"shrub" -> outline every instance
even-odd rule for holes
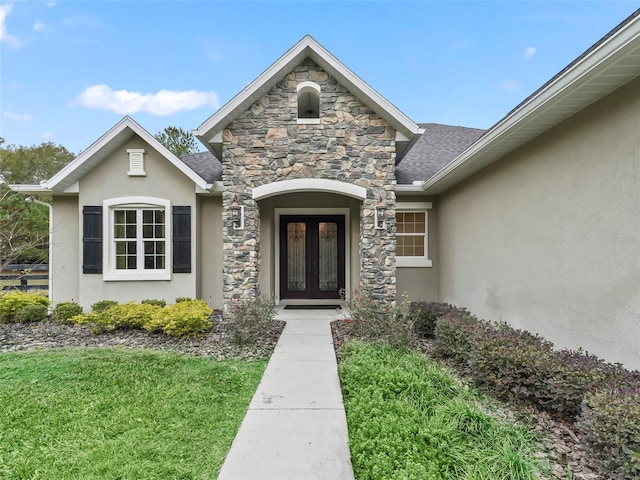
[[[385,344],[397,347],[411,347],[414,343],[412,316],[409,313],[409,302],[405,296],[398,305],[392,305],[382,300],[375,298],[371,289],[362,287],[346,300],[350,317],[344,319],[347,334],[351,337],[374,343]]]
[[[244,300],[235,300],[229,308],[224,320],[224,326],[233,344],[242,345],[255,343],[265,336],[271,327],[276,314],[274,302],[263,297],[258,297]]]
[[[546,388],[547,383],[559,368],[560,364],[553,350],[553,344],[536,335],[501,324],[493,328],[488,328],[472,340],[468,364],[469,372],[478,385],[488,390],[498,398],[510,400],[517,399],[545,409],[549,401],[549,393]]]
[[[605,389],[598,392],[591,393],[586,396],[581,415],[576,422],[582,442],[586,447],[589,454],[602,474],[611,480],[634,479],[640,478],[640,387],[636,387]]]
[[[48,308],[46,305],[38,303],[34,304],[25,305],[14,317],[15,321],[20,323],[41,322],[47,318]]]
[[[488,322],[479,319],[467,312],[461,309],[456,311],[448,311],[436,321],[436,326],[434,330],[434,351],[435,355],[449,360],[455,365],[466,369],[468,366],[472,345],[475,339],[490,327]]]
[[[141,304],[147,304],[157,306],[163,308],[167,305],[165,300],[155,299],[144,299],[146,300],[142,300]]]
[[[120,329],[140,329],[144,327],[146,323],[151,322],[160,307],[148,304],[124,303],[126,304],[116,304],[107,308],[95,310],[88,314],[73,316],[70,321],[76,325],[87,325],[93,333],[98,333]]]
[[[413,323],[415,333],[424,338],[433,338],[435,331],[436,321],[445,314],[462,313],[466,310],[444,303],[419,301],[415,301],[410,304],[409,314]]]
[[[81,315],[83,310],[80,305],[74,302],[64,302],[57,304],[53,312],[53,317],[57,320],[64,323],[68,323],[71,318],[77,315]]]
[[[183,337],[201,334],[211,326],[210,317],[213,311],[203,300],[185,300],[162,309],[157,308],[153,316],[144,324],[144,328],[150,331],[157,331],[161,329],[167,335]]]
[[[0,322],[9,322],[13,321],[15,316],[25,307],[31,305],[41,305],[48,307],[49,302],[47,297],[36,293],[28,293],[16,291],[0,294]]]
[[[91,306],[93,312],[99,313],[104,311],[116,305],[118,305],[118,301],[108,300],[102,300],[95,303]]]
[[[177,297],[175,301],[176,305],[178,303],[184,302],[188,302],[193,301],[193,299],[189,297]]]

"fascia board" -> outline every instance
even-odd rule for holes
[[[50,194],[53,192],[46,187],[42,185],[36,184],[9,184],[8,187],[13,191],[17,193],[29,194],[44,195]]]
[[[410,139],[415,143],[420,133],[420,128],[404,114],[367,84],[310,36],[307,35],[226,104],[204,122],[193,132],[196,137],[215,154],[210,144],[215,141],[216,136],[236,117],[248,108],[260,98],[269,92],[274,85],[308,56],[368,106],[386,120],[397,130]]]
[[[626,50],[632,50],[640,40],[640,15],[622,29],[584,58],[570,68],[555,80],[502,119],[477,141],[435,175],[425,182],[424,189],[427,193],[438,194],[463,180],[477,171],[470,168],[468,174],[463,175],[450,185],[442,185],[457,170],[470,164],[484,154],[490,155],[489,151],[511,134],[525,127],[528,122],[538,119],[543,115],[551,113],[556,105],[587,81],[605,73],[608,67],[615,65],[617,57],[623,56]],[[586,107],[596,100],[592,100],[574,106],[576,112]],[[550,123],[545,129],[546,131],[565,119],[561,119]],[[531,138],[526,138],[510,149],[516,149]],[[630,80],[626,77],[620,80],[619,88]],[[497,154],[489,163],[497,160],[505,154]],[[603,96],[612,91],[610,88]]]
[[[189,168],[153,136],[132,119],[126,116],[82,153],[78,157],[50,179],[46,183],[47,188],[54,190],[64,190],[79,180],[81,167],[92,160],[97,159],[96,164],[102,159],[100,153],[113,141],[127,129],[131,130],[132,134],[136,134],[170,162],[198,186],[202,188],[206,188],[206,181]]]

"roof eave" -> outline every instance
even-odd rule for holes
[[[425,182],[425,191],[430,194],[440,194],[485,167],[575,114],[640,75],[640,9],[622,24],[616,32],[587,54],[581,58],[538,91],[533,94],[490,129],[478,140],[435,175]],[[635,59],[624,66],[623,61],[627,56]]]

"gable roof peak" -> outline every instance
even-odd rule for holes
[[[390,124],[405,140],[398,142],[396,160],[399,161],[407,150],[417,141],[421,132],[420,127],[349,69],[310,35],[306,35],[260,75],[228,102],[201,124],[193,133],[202,143],[220,159],[222,149],[221,134],[224,128],[261,98],[283,78],[307,58],[316,63],[367,106]]]
[[[181,171],[199,187],[206,188],[206,181],[185,164],[154,137],[129,116],[124,116],[120,121],[85,150],[78,155],[75,159],[52,177],[46,181],[46,188],[52,191],[64,191],[72,185],[125,142],[134,135],[137,135]]]

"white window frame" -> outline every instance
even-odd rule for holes
[[[171,222],[172,218],[171,204],[169,200],[159,198],[142,196],[131,196],[108,199],[103,202],[103,263],[104,269],[103,280],[108,281],[160,280],[171,280],[172,246]],[[114,229],[114,211],[127,208],[132,209],[164,209],[165,213],[165,269],[144,269],[144,262],[138,261],[138,268],[134,270],[116,270],[116,263]],[[139,249],[139,255],[144,256],[144,251]],[[137,242],[142,241],[137,236]]]
[[[414,212],[425,213],[424,251],[426,255],[422,256],[400,256],[396,253],[396,267],[432,267],[432,261],[429,257],[428,243],[429,231],[429,210],[432,209],[432,202],[396,202],[396,212]],[[403,234],[396,234],[396,239]]]

